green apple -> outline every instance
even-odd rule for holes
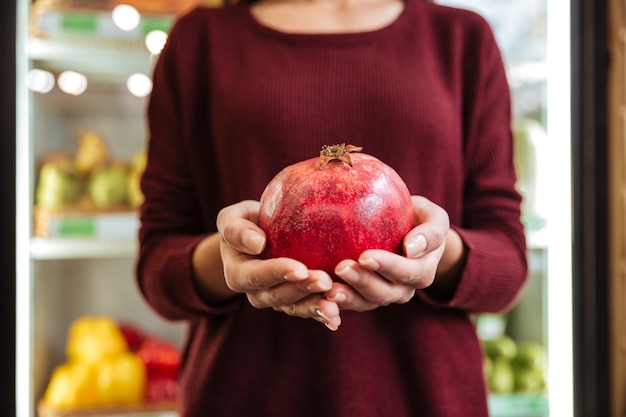
[[[44,208],[51,209],[56,209],[73,205],[77,202],[80,196],[82,185],[79,178],[71,165],[56,161],[51,161],[43,164],[40,169],[39,174],[39,179],[35,197],[37,204]]]
[[[89,195],[93,204],[97,208],[111,208],[126,205],[128,200],[127,187],[128,170],[126,166],[122,164],[112,164],[96,169],[91,175],[88,188]]]
[[[514,378],[515,380],[514,389],[518,392],[543,392],[546,388],[546,373],[541,369],[534,368],[532,369],[516,369]]]
[[[492,359],[496,359],[501,357],[506,359],[510,361],[516,357],[517,353],[517,343],[510,337],[505,335],[495,339],[485,340],[483,343],[485,350],[486,354]]]
[[[509,360],[502,357],[498,357],[493,360],[491,372],[487,380],[490,392],[500,394],[505,394],[513,392],[515,385],[515,374],[512,366]]]
[[[546,350],[542,344],[535,342],[526,342],[518,344],[518,351],[513,363],[516,368],[525,369],[545,369],[547,366],[547,354]]]

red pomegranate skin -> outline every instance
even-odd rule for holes
[[[413,226],[413,214],[409,190],[396,171],[373,156],[363,153],[351,153],[352,166],[339,160],[332,160],[320,168],[320,158],[314,158],[290,165],[277,174],[267,186],[261,197],[259,224],[267,236],[267,244],[262,256],[266,258],[287,257],[301,261],[310,269],[324,270],[335,278],[334,269],[339,262],[345,259],[357,259],[366,249],[382,249],[397,253],[402,253],[402,240]]]

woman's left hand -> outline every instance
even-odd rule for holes
[[[455,234],[455,240],[459,239],[455,232],[451,231],[448,214],[444,209],[425,198],[420,196],[413,196],[412,201],[416,226],[404,238],[403,245],[405,256],[382,250],[368,250],[362,253],[358,260],[344,260],[337,265],[335,272],[345,283],[335,282],[333,288],[325,293],[326,298],[337,303],[340,308],[347,310],[366,311],[394,303],[403,304],[412,299],[416,290],[428,287],[433,283],[446,246],[447,237],[450,232]]]

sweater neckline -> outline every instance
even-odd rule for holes
[[[413,2],[412,0],[404,0],[404,7],[394,20],[387,24],[379,28],[370,30],[347,32],[318,33],[298,32],[286,32],[269,26],[259,21],[252,13],[250,3],[246,2],[240,2],[236,4],[242,9],[242,13],[250,26],[261,34],[285,41],[303,43],[358,43],[386,37],[393,33],[407,21],[408,10]]]

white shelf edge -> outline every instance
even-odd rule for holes
[[[138,250],[138,242],[134,239],[105,239],[83,238],[32,238],[30,245],[30,254],[32,259],[39,260],[104,258],[135,258]]]
[[[69,40],[34,38],[28,38],[28,56],[35,66],[57,72],[68,70],[78,71],[90,76],[94,80],[109,82],[125,81],[128,76],[134,73],[142,73],[151,76],[157,57],[150,54],[148,50],[140,44],[132,41],[116,40],[108,42],[104,40]]]

